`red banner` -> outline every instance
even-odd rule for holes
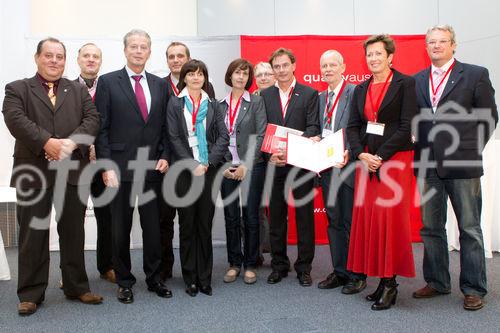
[[[280,47],[291,49],[296,58],[296,69],[295,76],[298,82],[308,85],[319,91],[326,89],[327,85],[321,79],[319,60],[322,53],[330,49],[335,49],[343,55],[346,66],[346,70],[343,75],[347,81],[356,84],[360,83],[370,77],[364,55],[363,42],[369,36],[322,36],[312,35],[290,36],[243,36],[241,38],[241,56],[254,64],[262,61],[267,62],[271,54]],[[413,75],[430,64],[425,48],[425,35],[391,35],[396,44],[396,50],[393,61],[394,68],[408,75]],[[320,194],[315,197],[315,231],[317,244],[328,244],[328,239],[326,234],[327,220]],[[421,218],[418,205],[412,209],[412,235],[414,241],[420,241],[419,231],[421,227]],[[289,209],[289,242],[295,244],[296,240],[295,213],[293,209]],[[250,90],[256,89],[254,84]]]

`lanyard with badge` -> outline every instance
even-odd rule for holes
[[[286,112],[290,102],[292,94],[294,90],[294,87],[291,87],[290,92],[289,92],[287,101],[284,107],[283,107],[281,99],[281,95],[280,98],[280,105],[282,112],[282,116],[284,120],[285,118]]]
[[[432,73],[432,69],[430,72],[431,94],[432,92],[432,105],[435,106],[436,104],[437,93],[438,93],[440,87],[448,76],[453,68],[455,64],[455,59],[452,64],[446,72],[445,74],[439,83],[435,88],[434,86],[434,82]]]
[[[197,115],[200,108],[201,101],[201,97],[196,107],[195,102],[192,96],[189,96],[192,103],[192,109],[193,107],[192,114],[192,130],[194,133],[194,135],[188,138],[190,148],[191,147],[198,146],[198,140],[196,136],[196,126],[195,128]]]
[[[342,94],[344,89],[346,85],[346,81],[344,80],[338,94],[337,95],[334,102],[331,107],[329,111],[328,108],[328,93],[324,95],[326,96],[325,109],[324,113],[326,116],[326,124],[324,125],[330,125],[333,114]],[[322,136],[325,137],[329,135],[333,134],[333,127],[332,130],[327,129],[323,129],[323,133]]]
[[[173,82],[171,78],[170,77],[169,81],[175,95],[177,96],[179,95],[179,91]]]
[[[393,75],[392,70],[385,81],[381,91],[378,96],[375,105],[373,102],[372,92],[369,85],[368,90],[368,96],[372,107],[373,117],[374,121],[368,121],[366,133],[376,135],[383,136],[385,124],[377,122],[378,114],[379,109],[381,105],[383,95],[386,90],[387,86]],[[369,83],[372,84],[373,80]]]
[[[233,110],[232,105],[232,93],[230,94],[229,109],[228,118],[229,126],[230,146],[236,146],[236,139],[233,135],[234,129],[234,124],[239,108],[243,95],[239,97],[239,98]]]

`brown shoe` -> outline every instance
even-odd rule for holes
[[[478,310],[482,308],[483,308],[484,304],[481,297],[477,295],[465,295],[464,302],[464,306],[463,304],[464,309],[472,311]]]
[[[100,279],[101,278],[107,281],[112,283],[116,283],[116,278],[115,273],[113,269],[111,269],[106,272],[106,273],[100,275]]]
[[[223,281],[226,283],[230,283],[235,281],[236,279],[240,274],[240,272],[241,268],[237,266],[230,266],[227,270],[224,276]]]
[[[30,302],[22,302],[18,304],[18,314],[22,316],[28,316],[35,313],[37,309],[37,307],[36,303]]]
[[[433,288],[428,285],[426,285],[426,286],[414,292],[412,296],[417,299],[426,298],[430,298],[441,295],[449,294],[451,292],[442,292],[437,290]]]
[[[103,299],[103,297],[99,295],[96,294],[92,294],[90,291],[79,296],[67,296],[67,298],[77,300],[85,304],[98,304],[102,303]]]

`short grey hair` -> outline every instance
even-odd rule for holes
[[[321,55],[320,59],[320,63],[323,58],[330,56],[334,56],[339,64],[339,65],[343,65],[344,62],[343,57],[337,50],[327,50]]]
[[[435,25],[429,28],[426,33],[426,42],[428,42],[429,35],[434,31],[437,30],[442,31],[449,32],[451,37],[451,42],[452,44],[456,44],[456,35],[454,30],[452,26],[447,24],[442,24],[444,25]]]
[[[254,73],[257,73],[258,69],[268,70],[272,72],[273,70],[271,66],[268,62],[258,62],[254,67]]]
[[[139,29],[133,29],[127,33],[123,38],[124,48],[126,48],[128,43],[128,38],[132,36],[136,35],[140,36],[145,37],[148,39],[148,46],[151,47],[151,39],[149,35],[146,31]]]

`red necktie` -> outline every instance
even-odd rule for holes
[[[145,96],[144,91],[140,82],[142,75],[133,75],[132,77],[135,81],[135,91],[136,99],[140,109],[141,113],[142,116],[145,122],[147,122],[148,116],[148,112],[146,100]]]

